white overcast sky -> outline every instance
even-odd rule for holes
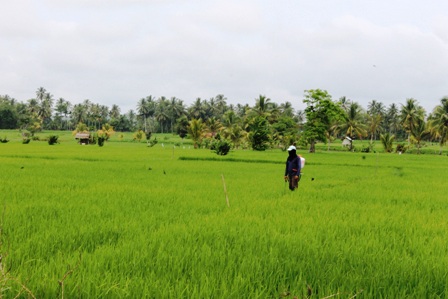
[[[62,97],[74,104],[87,99],[103,105],[119,104],[122,113],[135,108],[138,100],[149,95],[181,98],[188,107],[196,98],[209,99],[219,94],[226,95],[228,104],[247,103],[252,106],[259,95],[265,95],[278,104],[289,100],[296,109],[303,109],[304,89],[326,89],[336,101],[343,95],[365,107],[372,99],[381,102],[388,107],[391,103],[404,104],[407,98],[415,98],[429,113],[448,93],[448,0],[270,0],[21,0],[1,0],[0,34],[0,93],[24,102],[34,97],[37,89],[42,86],[57,99]]]

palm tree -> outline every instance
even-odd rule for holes
[[[204,119],[206,112],[204,108],[203,102],[201,98],[197,98],[193,104],[188,108],[188,113],[190,118],[193,119]]]
[[[223,94],[219,94],[215,97],[216,105],[219,116],[221,116],[228,110],[227,103],[226,104],[227,99]]]
[[[447,142],[448,138],[448,97],[446,97],[441,100],[441,104],[435,107],[431,116],[429,120],[429,125],[434,136],[435,136],[439,139],[440,149],[440,154],[442,153],[442,149],[443,145]]]
[[[60,115],[64,115],[64,116],[66,123],[66,128],[64,129],[68,129],[68,120],[67,116],[69,113],[71,108],[71,104],[69,102],[62,98],[59,98],[56,104],[55,110],[58,112],[56,113]]]
[[[36,92],[36,97],[39,102],[42,102],[44,100],[45,96],[47,93],[46,89],[42,87],[39,87],[37,91]]]
[[[81,105],[82,109],[84,109],[83,115],[85,119],[82,121],[87,124],[88,127],[90,127],[92,119],[91,106],[93,105],[91,101],[89,99],[85,99]]]
[[[388,131],[387,133],[383,134],[380,135],[380,139],[383,146],[386,152],[391,153],[393,150],[393,144],[395,137],[395,135],[391,135]]]
[[[418,119],[414,125],[411,130],[411,139],[417,146],[417,154],[420,154],[421,143],[424,138],[429,135],[429,132],[423,119]]]
[[[198,148],[198,146],[201,142],[203,131],[203,127],[204,127],[203,123],[201,119],[192,119],[189,123],[188,128],[187,126],[188,133],[193,141],[194,145],[194,148]]]
[[[399,117],[397,105],[393,103],[389,107],[386,112],[385,117],[384,124],[385,122],[385,129],[389,132],[393,134],[397,134],[401,127]]]
[[[212,137],[216,137],[214,136],[221,130],[222,126],[222,125],[219,120],[218,120],[214,117],[210,117],[212,118],[207,119],[206,124],[206,131],[211,134]]]
[[[228,127],[224,128],[223,132],[223,136],[227,139],[230,139],[234,146],[238,149],[243,139],[247,137],[247,131],[243,130],[241,126],[235,123]]]
[[[174,133],[174,125],[177,119],[180,117],[185,114],[185,108],[183,102],[175,97],[171,97],[167,109],[168,107],[168,112],[170,120],[171,132]]]
[[[54,102],[53,97],[50,93],[40,94],[40,88],[37,93],[39,98],[38,109],[38,113],[37,111],[40,120],[43,125],[47,125],[49,122],[51,118],[52,114],[52,110],[53,102]]]
[[[382,115],[385,113],[385,109],[384,104],[375,100],[372,100],[372,101],[368,103],[368,107],[367,112],[369,115]]]
[[[159,122],[159,126],[161,127],[161,133],[164,133],[164,127],[166,127],[167,122],[170,120],[168,107],[169,105],[169,101],[163,96],[157,100],[157,104],[155,113],[155,117],[158,122]]]
[[[377,139],[376,137],[378,133],[380,133],[382,130],[383,129],[381,124],[382,122],[382,117],[380,114],[377,114],[373,115],[369,115],[367,120],[368,132],[370,135],[370,143],[373,144],[373,141]]]
[[[418,105],[417,101],[415,99],[409,98],[411,99],[407,99],[406,104],[402,105],[400,113],[401,124],[408,134],[408,145],[410,142],[411,132],[418,123],[419,120],[423,120],[424,118],[424,111],[422,107]]]
[[[346,109],[342,119],[337,122],[335,128],[334,127],[335,132],[341,132],[345,136],[349,136],[351,139],[355,136],[361,139],[367,134],[365,125],[363,119],[362,110],[360,105],[355,102],[351,102]]]
[[[94,124],[95,130],[99,130],[101,127],[101,108],[99,104],[92,104],[90,108],[90,113]]]
[[[136,122],[137,117],[135,112],[132,109],[128,111],[127,116],[128,121],[129,119],[130,131],[134,131],[136,126],[137,120]]]
[[[75,104],[73,107],[72,114],[72,118],[71,118],[75,126],[79,123],[86,123],[87,118],[86,115],[87,113],[83,104]]]
[[[348,111],[349,108],[352,102],[344,96],[339,99],[338,103],[344,111]]]
[[[240,119],[233,110],[227,110],[224,114],[222,118],[222,123],[224,127],[230,127],[234,124],[238,122]]]
[[[120,115],[120,109],[118,105],[114,104],[113,104],[109,113],[109,116],[114,119],[119,119]]]
[[[137,109],[138,115],[142,117],[143,119],[144,126],[145,132],[148,132],[147,127],[147,118],[155,114],[155,106],[154,97],[150,95],[145,98],[140,99],[138,103],[137,104]]]
[[[265,96],[264,95],[260,95],[256,100],[256,102],[255,106],[251,109],[251,113],[255,113],[256,115],[263,116],[267,117],[270,116],[270,109],[272,105],[271,100]]]
[[[293,118],[294,116],[294,108],[292,106],[291,102],[286,101],[286,102],[281,104],[279,108],[282,115],[283,116],[289,117]]]

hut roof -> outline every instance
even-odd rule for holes
[[[78,139],[86,139],[90,138],[90,133],[76,133],[75,138]]]

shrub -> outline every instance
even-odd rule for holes
[[[147,141],[149,141],[151,139],[152,133],[151,131],[147,131],[146,133],[145,131],[145,136]]]
[[[23,144],[27,144],[30,143],[31,139],[26,137],[24,137],[22,141]]]
[[[371,147],[369,146],[364,146],[366,147],[363,146],[361,150],[361,152],[365,153],[369,153],[371,151]]]
[[[48,138],[48,143],[49,145],[53,145],[57,143],[58,143],[58,136],[56,135],[50,135]]]
[[[402,152],[400,153],[405,153],[407,149],[407,146],[404,144],[397,144],[396,147],[396,152],[398,153]]]
[[[107,139],[107,137],[103,136],[98,136],[98,144],[101,148],[102,147]]]
[[[218,140],[214,142],[211,146],[211,149],[218,155],[227,155],[231,148],[231,143],[228,141],[224,139],[222,140]]]
[[[149,141],[148,146],[148,147],[152,147],[156,144],[158,143],[157,138],[154,139]]]
[[[9,142],[9,141],[5,135],[4,139],[1,139],[0,137],[0,141],[1,143],[5,143]]]
[[[139,130],[133,134],[133,140],[136,141],[140,142],[143,138],[143,136],[146,134],[141,130]]]

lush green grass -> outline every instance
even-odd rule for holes
[[[60,132],[60,144],[50,146],[45,142],[20,143],[21,137],[0,145],[2,215],[3,297],[12,299],[19,293],[27,297],[23,284],[38,298],[101,298],[252,298],[305,297],[310,287],[313,299],[336,295],[334,298],[404,298],[442,298],[447,296],[448,243],[447,156],[370,153],[366,154],[326,151],[310,155],[303,151],[307,162],[298,192],[290,192],[283,180],[285,153],[277,150],[263,152],[235,151],[222,158],[209,151],[174,145],[180,142],[170,135],[157,136],[159,143],[152,148],[140,143],[113,140],[102,147],[77,145],[70,134]],[[227,206],[223,183],[223,176],[230,205]]]

